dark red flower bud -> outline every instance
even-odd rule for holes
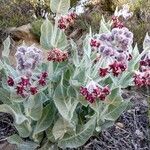
[[[21,82],[19,84],[23,86],[27,86],[30,85],[29,78],[25,77],[21,77]]]
[[[105,86],[102,91],[104,93],[107,95],[111,94],[110,93],[110,90],[108,86]]]
[[[112,17],[113,23],[112,27],[115,28],[123,28],[124,26],[123,22],[121,22],[117,16],[114,16]]]
[[[94,47],[98,48],[100,45],[100,41],[99,41],[95,39],[91,39],[90,45],[92,46],[90,47]]]
[[[70,15],[73,20],[77,18],[77,14],[73,12],[70,14]]]
[[[99,96],[99,99],[103,101],[105,100],[106,96],[106,94],[105,93],[101,93]]]
[[[39,85],[44,86],[46,85],[46,81],[45,78],[40,78],[38,82],[39,82]]]
[[[145,81],[143,77],[139,74],[137,75],[135,75],[134,78],[134,82],[136,86],[141,87],[144,85]]]
[[[22,85],[18,85],[16,88],[17,90],[17,94],[22,96],[24,91],[24,87]]]
[[[94,99],[96,98],[91,95],[93,94],[87,94],[89,95],[84,98],[91,103],[95,102],[96,99]]]
[[[68,16],[66,20],[68,24],[69,23],[73,23],[74,20],[73,20],[71,16]]]
[[[112,20],[114,21],[118,20],[118,17],[116,16],[112,16]]]
[[[140,66],[147,66],[147,62],[143,60],[140,61]]]
[[[8,77],[7,83],[9,86],[13,86],[14,85],[14,81],[12,77]]]
[[[35,95],[38,91],[37,92],[37,87],[30,87],[30,91],[32,95]]]
[[[48,76],[48,73],[46,72],[42,72],[42,76],[40,77],[45,78],[49,77]]]
[[[100,87],[97,87],[97,88],[93,90],[93,92],[97,97],[100,93],[101,95],[102,89]]]
[[[119,65],[119,69],[120,67],[121,71],[125,71],[127,67],[126,64],[120,62]]]
[[[68,53],[66,51],[62,51],[59,49],[56,48],[48,52],[48,56],[47,60],[49,61],[58,62],[62,62],[68,59]]]
[[[61,23],[57,26],[61,29],[66,29],[67,27],[67,25],[63,23]]]
[[[109,72],[108,73],[108,68],[100,68],[99,70],[99,74],[101,77],[105,77]]]
[[[133,55],[129,54],[128,61],[132,60],[132,56]]]
[[[114,76],[118,76],[120,74],[124,71],[125,71],[127,67],[125,63],[124,65],[124,63],[115,61],[113,64],[109,65],[110,67],[110,71],[111,69]]]
[[[80,92],[83,96],[87,96],[88,94],[87,88],[81,87],[80,88]]]
[[[80,92],[85,98],[88,102],[92,103],[96,101],[96,99],[105,100],[106,96],[109,95],[110,91],[109,87],[107,86],[102,89],[93,81],[91,81],[86,87],[82,87],[80,88]]]

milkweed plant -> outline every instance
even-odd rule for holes
[[[111,126],[124,110],[131,106],[130,99],[123,99],[122,95],[125,89],[129,86],[136,86],[141,87],[150,85],[150,38],[147,34],[143,44],[143,51],[140,55],[136,44],[133,48],[133,34],[129,29],[125,27],[124,22],[133,15],[125,5],[122,10],[116,9],[111,21],[106,22],[103,16],[100,25],[99,33],[92,33],[91,28],[83,41],[83,47],[79,48],[73,40],[67,38],[64,31],[74,22],[77,16],[74,12],[68,13],[70,5],[69,0],[51,0],[50,6],[53,13],[56,14],[54,26],[47,18],[41,26],[41,33],[40,42],[42,49],[33,45],[29,46],[24,44],[18,47],[15,55],[16,63],[16,67],[12,66],[9,60],[10,44],[9,36],[4,42],[4,48],[0,62],[0,66],[2,77],[0,92],[1,94],[0,100],[2,103],[0,106],[0,112],[10,113],[14,119],[14,123],[17,133],[7,138],[8,142],[17,145],[19,150],[32,149],[54,148],[59,147],[63,149],[80,147],[87,142],[90,137]],[[83,56],[78,54],[79,50],[83,52]]]

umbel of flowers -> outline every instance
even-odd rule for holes
[[[136,72],[134,76],[134,81],[135,85],[139,87],[146,86],[150,86],[150,51],[149,51],[141,57],[139,68],[139,71]]]
[[[102,88],[100,87],[99,86],[96,82],[92,81],[90,83],[85,86],[87,87],[82,87],[80,88],[80,92],[85,98],[85,99],[91,103],[93,103],[97,100],[96,99],[102,100],[101,101],[105,100],[106,96],[110,94],[110,90],[108,86]]]
[[[17,70],[19,75],[21,75],[16,79],[11,76],[11,75],[7,77],[7,83],[14,91],[15,89],[16,94],[22,97],[28,97],[31,93],[31,95],[35,95],[38,91],[40,87],[41,86],[45,86],[47,83],[47,79],[48,75],[47,72],[42,72],[40,73],[36,76],[34,76],[33,72],[36,68],[41,63],[42,59],[42,51],[34,46],[33,45],[28,47],[26,46],[21,46],[17,48],[17,51],[15,55],[16,57],[17,66],[16,69]]]
[[[124,4],[122,9],[118,11],[116,9],[116,13],[115,11],[113,18],[112,16],[112,27],[115,28],[123,28],[124,26],[123,20],[122,22],[120,19],[124,19],[127,20],[131,18],[133,14],[133,12],[130,12],[129,7],[129,6],[125,4],[125,6]]]
[[[93,36],[95,37],[91,39],[91,43],[90,44],[94,51],[95,49],[102,57],[106,57],[109,59],[109,63],[105,65],[105,68],[100,68],[99,71],[100,76],[103,77],[107,75],[108,73],[112,73],[115,76],[117,76],[127,69],[128,60],[129,62],[132,58],[132,56],[130,52],[130,49],[132,45],[133,41],[133,33],[128,30],[128,29],[124,27],[122,28],[113,28],[111,32],[110,33],[102,34],[97,34]]]
[[[57,48],[54,49],[49,51],[48,54],[47,60],[49,61],[58,62],[62,62],[68,59],[68,53],[65,51],[63,51]]]
[[[74,12],[70,12],[69,14],[61,16],[58,21],[58,27],[63,30],[66,30],[70,25],[74,24],[75,19],[77,18],[77,14]]]

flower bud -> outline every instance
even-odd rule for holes
[[[14,86],[14,82],[13,78],[9,76],[7,82],[8,85],[10,86]]]
[[[30,89],[31,95],[35,95],[38,91],[37,92],[37,87],[30,87]]]
[[[108,68],[101,68],[100,67],[99,72],[100,77],[104,77],[109,73]]]
[[[49,61],[58,62],[62,62],[68,59],[68,53],[65,51],[61,51],[60,49],[56,48],[48,52],[48,55],[47,60]]]

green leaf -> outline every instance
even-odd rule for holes
[[[28,121],[24,121],[24,122],[18,125],[19,124],[14,124],[14,125],[18,132],[20,137],[25,138],[29,137],[32,131],[32,128]]]
[[[87,57],[90,58],[91,54],[91,49],[90,42],[91,38],[90,35],[87,35],[84,41],[83,40],[83,45],[84,55],[85,55],[89,56]],[[86,57],[85,56],[85,58],[86,58]],[[89,59],[89,60],[90,60],[91,59]],[[89,62],[88,61],[88,63],[89,63]]]
[[[0,95],[0,101],[4,103],[5,104],[9,104],[7,105],[11,104],[10,97],[10,95],[8,91],[3,88],[0,88],[0,93],[1,97]]]
[[[77,93],[75,89],[71,86],[70,85],[67,89],[67,95],[68,95],[72,98],[76,98],[77,97]]]
[[[112,90],[110,96],[109,94],[108,98],[110,101],[114,101],[117,96],[121,93],[121,89],[122,88],[118,87]]]
[[[43,139],[45,136],[44,132],[39,132],[41,133],[35,134],[33,132],[32,137],[33,141],[37,143],[41,143]],[[30,135],[30,137],[31,137],[31,136]]]
[[[78,133],[72,136],[61,139],[63,140],[58,141],[58,146],[65,149],[66,148],[75,148],[83,145],[93,134],[93,132],[95,128],[95,117],[94,117],[88,121]]]
[[[25,111],[26,115],[30,117],[34,120],[36,121],[40,119],[42,115],[43,105],[41,101],[42,97],[40,94],[35,95],[37,96],[30,96],[30,97],[25,103],[24,101]]]
[[[112,109],[110,109],[110,111],[104,116],[105,120],[108,120],[113,121],[117,120],[119,116],[124,112],[122,111],[125,111],[130,104],[131,103],[127,100],[123,101],[118,104],[117,104],[116,108]]]
[[[28,119],[23,115],[20,109],[20,106],[17,104],[12,105],[10,106],[5,104],[1,104],[3,105],[0,105],[0,112],[3,112],[8,113],[12,115],[14,119],[14,125],[18,132],[20,136],[25,138],[29,136],[30,135],[32,130]]]
[[[108,25],[105,20],[103,16],[102,17],[100,24],[100,31],[99,32],[100,34],[105,33],[110,33],[110,31],[108,27]]]
[[[149,33],[147,33],[144,40],[143,45],[144,52],[145,51],[150,50],[150,36],[147,34]]]
[[[9,35],[3,43],[4,47],[4,50],[2,52],[2,57],[7,57],[8,59],[10,51],[10,47],[11,41],[10,43],[10,38]]]
[[[53,135],[56,141],[57,140],[59,139],[59,140],[63,138],[65,134],[65,133],[70,132],[73,130],[73,125],[72,127],[70,123],[69,125],[69,122],[65,120],[61,117],[59,118],[58,119],[54,125],[52,131]]]
[[[79,57],[76,43],[72,40],[70,40],[72,48],[72,55],[73,63],[77,68],[79,65]]]
[[[23,115],[23,114],[18,111],[17,111],[12,107],[14,106],[10,106],[6,104],[2,104],[1,106],[0,104],[0,112],[8,113],[12,115],[15,120],[16,125],[17,124],[20,124],[24,122],[24,121],[28,119]]]
[[[4,66],[1,60],[0,61],[0,69],[1,71],[4,67]]]
[[[47,49],[47,50],[52,48],[51,41],[52,36],[53,32],[53,27],[51,23],[47,18],[43,23],[41,27],[41,31],[40,44],[41,44],[43,48]]]
[[[52,132],[52,126],[50,126],[46,131],[46,135],[49,141],[53,143],[57,142],[56,141]]]
[[[67,37],[66,37],[65,33],[56,26],[54,28],[53,26],[49,20],[47,18],[43,23],[41,27],[41,32],[40,43],[44,49],[45,49],[49,50],[54,48],[58,48],[62,50],[65,50],[68,45]]]
[[[26,99],[27,98],[23,98],[14,91],[12,92],[11,92],[10,96],[10,100],[13,102],[20,103],[24,102]]]
[[[76,70],[75,69],[74,77],[73,75],[72,80],[70,80],[71,85],[76,86],[74,87],[79,87],[83,84],[85,80],[86,72],[85,68],[80,69]]]
[[[78,101],[71,97],[68,97],[67,93],[67,89],[64,87],[63,82],[63,74],[62,77],[61,81],[57,87],[56,87],[53,98],[55,104],[59,112],[63,118],[70,122],[73,116],[73,114],[78,103]]]
[[[64,118],[69,121],[71,121],[74,112],[78,102],[73,98],[71,98],[63,97],[61,90],[62,88],[61,89],[60,84],[56,89],[54,95],[53,100],[54,98],[54,102],[59,112],[62,116]]]
[[[21,137],[28,137],[31,133],[32,130],[28,119],[22,114],[21,110],[20,105],[13,103],[15,104],[13,104],[10,106],[5,104],[1,105],[0,106],[0,112],[3,112],[8,113],[12,115],[14,119],[14,125],[18,132]]]
[[[52,35],[51,40],[51,44],[54,48],[58,48],[62,50],[66,50],[66,48],[68,45],[67,37],[66,37],[65,33],[56,26],[55,25]]]
[[[9,64],[5,61],[4,60],[3,65],[5,69],[5,72],[7,76],[10,75],[14,77],[14,78],[18,77],[18,74],[16,70]],[[5,58],[5,60],[6,60],[6,59]]]
[[[44,145],[43,143],[41,147],[40,145],[40,148],[37,149],[40,150],[57,150],[57,148],[55,149],[55,145],[49,141],[47,141],[49,140],[45,141]]]
[[[131,71],[137,70],[137,68],[136,67],[139,62],[140,58],[139,56],[140,56],[137,44],[136,44],[133,50],[132,51],[132,57],[133,57],[129,62],[128,66],[128,70]]]
[[[116,7],[114,14],[114,16],[118,16],[118,7]]]
[[[9,143],[17,145],[18,150],[32,150],[30,149],[35,150],[39,145],[38,144],[30,141],[24,141],[16,134],[13,135],[7,138],[7,140]]]
[[[65,13],[66,15],[70,7],[70,0],[51,0],[50,3],[50,8],[53,13],[62,14],[64,15]]]
[[[136,44],[133,50],[132,49],[132,54],[133,58],[138,57],[139,56],[139,52],[137,44]]]
[[[105,130],[110,127],[114,125],[114,121],[112,121],[106,120],[102,125],[101,123],[101,127],[100,125],[102,131]]]
[[[51,127],[51,125],[53,122],[55,116],[56,110],[53,104],[54,103],[52,103],[48,104],[48,105],[44,107],[42,115],[40,119],[40,120],[37,121],[34,131],[34,134],[37,134],[41,132],[46,130],[50,125]]]
[[[85,100],[85,98],[81,95],[79,95],[77,100],[84,106],[87,107],[89,104],[87,100]]]
[[[126,71],[122,76],[119,82],[121,88],[127,88],[127,87],[132,85],[133,80],[133,76],[134,74],[135,73]]]

